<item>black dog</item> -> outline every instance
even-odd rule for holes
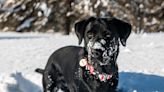
[[[79,44],[82,44],[81,43],[84,38],[84,42],[85,46],[84,47],[70,46],[64,47],[54,52],[50,57],[46,66],[44,70],[40,69],[36,69],[36,71],[43,74],[43,82],[44,92],[98,92],[115,92],[117,87],[118,81],[118,67],[116,61],[119,51],[119,40],[124,47],[126,45],[126,41],[129,36],[131,32],[131,25],[118,19],[114,18],[99,18],[91,17],[89,18],[76,23],[75,25],[75,29],[76,35],[77,35],[79,40]]]

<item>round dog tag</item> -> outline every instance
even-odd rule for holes
[[[83,67],[87,65],[87,60],[85,59],[81,59],[79,63],[80,66]]]

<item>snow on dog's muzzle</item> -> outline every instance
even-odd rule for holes
[[[107,41],[103,39],[101,39],[98,41],[94,42],[90,40],[88,43],[87,47],[88,53],[88,59],[90,62],[91,64],[93,60],[93,63],[96,59],[100,65],[105,65],[109,64],[109,63],[111,60],[112,59],[111,56],[117,51],[118,47],[116,43],[114,38],[109,42],[111,43],[107,43]]]

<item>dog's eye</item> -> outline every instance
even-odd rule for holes
[[[111,37],[111,33],[107,31],[104,33],[107,38]]]
[[[106,37],[108,37],[108,38],[112,36],[109,34],[107,34]]]
[[[93,36],[93,34],[88,34],[88,38],[91,39]]]
[[[87,34],[89,39],[90,39],[95,35],[93,33],[89,32]]]

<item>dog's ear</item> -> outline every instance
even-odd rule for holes
[[[96,17],[91,17],[89,18],[84,20],[78,21],[80,22],[75,23],[75,32],[79,40],[79,45],[80,45],[84,37],[84,35],[86,27],[91,20],[92,22],[95,18]]]
[[[121,20],[114,18],[111,20],[112,25],[115,25],[115,28],[117,32],[120,39],[122,45],[125,46],[126,46],[126,42],[131,32],[132,27],[131,26],[130,24]]]

